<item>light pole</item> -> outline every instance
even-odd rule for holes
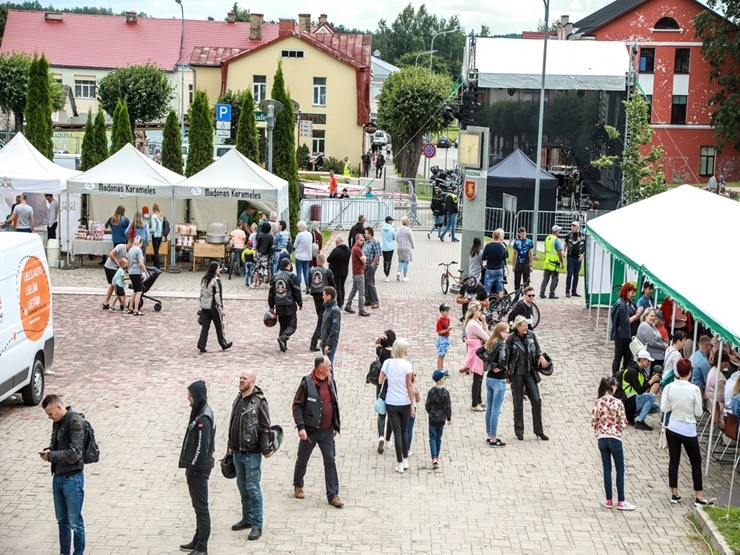
[[[419,57],[423,55],[428,54],[432,55],[433,53],[438,52],[435,50],[429,50],[431,51],[427,51],[419,53],[416,57],[415,62],[415,67],[419,66],[418,65],[418,61]]]
[[[452,33],[460,31],[460,27],[455,29],[453,29],[436,33],[433,36],[431,40],[430,51],[429,73],[431,77],[432,72],[432,68],[433,54],[435,51],[433,47],[435,38],[440,35]]]
[[[268,148],[267,170],[272,174],[273,150],[273,131],[275,127],[275,116],[283,110],[283,105],[281,102],[271,99],[264,99],[259,105],[260,110],[267,114]]]
[[[175,0],[181,9],[181,33],[180,56],[181,85],[180,98],[180,117],[181,139],[183,142],[185,138],[184,127],[184,100],[185,96],[184,83],[184,8],[181,0]]]
[[[533,235],[532,239],[534,246],[535,257],[537,252],[538,232],[538,222],[540,187],[541,155],[543,136],[543,127],[545,95],[547,48],[547,44],[549,28],[549,0],[543,0],[545,7],[543,59],[541,81],[537,141],[536,160],[536,167],[534,201],[533,224]]]

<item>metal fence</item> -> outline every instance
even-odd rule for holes
[[[434,189],[434,183],[427,179],[417,179],[390,177],[386,177],[384,181],[384,191],[392,193],[397,192],[407,194],[415,194],[419,197],[423,197],[432,198]]]
[[[565,230],[569,230],[570,226],[573,221],[582,221],[579,212],[559,211],[538,211],[538,229],[537,238],[538,240],[546,238],[551,232],[554,225],[558,225]],[[518,212],[514,220],[514,224],[511,230],[512,236],[510,236],[512,241],[515,237],[516,231],[519,227],[524,227],[530,236],[533,236],[533,220],[534,210],[524,210]]]
[[[394,214],[395,203],[393,198],[374,198],[340,199],[318,198],[314,199],[304,199],[300,204],[300,217],[304,222],[318,221],[321,228],[349,228],[357,222],[360,215],[364,215],[366,219],[366,224],[370,226],[377,226],[383,223],[386,216]]]

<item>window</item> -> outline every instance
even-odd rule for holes
[[[700,176],[709,176],[714,174],[715,158],[715,148],[710,146],[700,146],[699,173]]]
[[[266,76],[260,75],[253,75],[253,95],[255,103],[258,104],[267,98],[266,91]]]
[[[690,58],[690,48],[677,48],[675,52],[675,57],[674,74],[689,74]]]
[[[75,79],[75,98],[94,99],[96,96],[96,80],[87,80]]]
[[[655,48],[640,48],[640,64],[639,69],[640,73],[653,73],[654,69],[655,52]]]
[[[189,98],[189,104],[192,104],[194,100],[194,86],[193,84],[189,84],[188,86]]]
[[[674,95],[672,98],[671,121],[671,124],[686,124],[687,95]]]
[[[326,83],[327,79],[322,77],[313,77],[313,106],[326,106]]]
[[[680,30],[680,27],[676,21],[676,20],[670,17],[664,17],[657,21],[654,28],[661,30]]]
[[[325,130],[321,130],[313,129],[312,148],[312,153],[317,154],[321,152],[325,152]]]
[[[54,77],[55,82],[56,82],[61,85],[62,83],[63,85],[63,79],[61,75],[57,74],[55,74]]]
[[[648,111],[647,116],[649,124],[650,123],[652,123],[651,117],[652,113],[652,102],[653,96],[651,95],[646,95],[646,99],[648,104]]]
[[[281,55],[284,58],[304,58],[304,51],[300,50],[282,50]]]

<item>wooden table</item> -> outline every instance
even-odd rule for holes
[[[160,258],[164,258],[164,271],[168,271],[169,263],[169,253],[170,241],[162,241],[160,245],[159,252]],[[154,243],[150,242],[147,247],[146,251],[145,256],[152,256],[153,258],[154,253],[153,248],[153,244]]]
[[[195,242],[192,247],[193,252],[192,271],[196,272],[196,258],[216,258],[225,259],[226,253],[226,244],[216,244]]]

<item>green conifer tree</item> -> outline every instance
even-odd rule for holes
[[[161,165],[181,175],[183,174],[183,165],[179,121],[174,110],[170,110],[165,123],[163,131],[163,138],[161,156]]]
[[[86,171],[95,165],[94,161],[96,157],[95,131],[94,130],[92,114],[91,108],[88,112],[81,148],[80,171]]]
[[[108,140],[104,113],[102,109],[99,109],[94,121],[94,125],[95,149],[94,147],[95,156],[93,166],[98,164],[109,157]]]
[[[209,165],[213,160],[213,127],[209,102],[206,92],[202,90],[197,90],[190,111],[189,145],[186,166],[185,175],[189,177],[197,173]]]
[[[259,165],[259,138],[254,111],[254,100],[251,92],[247,90],[242,95],[239,119],[237,123],[236,144],[236,149],[242,154]]]
[[[273,173],[289,182],[289,211],[290,215],[289,222],[291,233],[295,235],[299,214],[300,192],[298,181],[298,172],[295,141],[295,122],[292,101],[289,94],[285,88],[282,64],[279,63],[274,79],[271,94],[273,99],[283,103],[283,109],[276,117],[275,128],[273,132]]]
[[[43,54],[39,59],[36,55],[30,64],[26,97],[24,136],[49,160],[53,160],[53,129],[51,117],[52,103],[49,82],[49,69],[48,62]]]
[[[126,143],[133,144],[133,132],[131,126],[131,122],[128,110],[125,102],[119,100],[113,115],[113,122],[111,142],[111,155],[119,151]]]

